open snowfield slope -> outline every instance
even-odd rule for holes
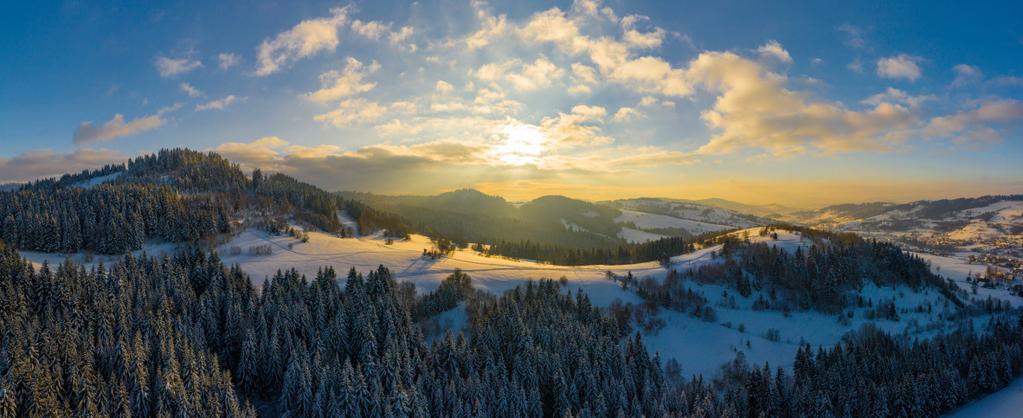
[[[527,261],[484,256],[472,251],[458,250],[449,256],[433,259],[423,256],[423,249],[432,250],[433,246],[425,236],[413,235],[408,241],[395,241],[389,245],[381,237],[340,238],[320,232],[309,232],[309,243],[302,243],[288,236],[273,236],[262,231],[246,230],[218,249],[226,264],[237,264],[258,283],[273,276],[278,269],[294,268],[311,277],[321,268],[330,265],[342,276],[351,268],[364,272],[382,265],[391,270],[397,280],[415,283],[420,292],[434,290],[443,279],[459,268],[469,274],[476,286],[498,294],[524,284],[529,280],[567,278],[569,290],[582,289],[587,292],[596,304],[605,306],[616,299],[637,304],[639,298],[606,278],[606,272],[610,270],[618,274],[664,274],[664,269],[655,262],[616,266],[593,266],[571,267],[544,264]],[[267,244],[272,245],[272,255],[248,255],[248,248]],[[231,246],[241,250],[241,254],[231,255]]]
[[[984,418],[1007,417],[1016,417],[1023,416],[1023,378],[1018,378],[1007,387],[993,394],[987,396],[952,413],[946,416],[949,418]]]
[[[714,375],[722,364],[733,359],[741,351],[749,362],[761,364],[765,362],[790,369],[800,343],[808,343],[815,348],[819,346],[832,347],[848,332],[857,330],[869,323],[891,334],[925,338],[941,333],[955,330],[959,324],[942,321],[938,315],[953,313],[954,307],[936,291],[916,293],[908,287],[879,287],[869,284],[860,292],[864,297],[876,303],[883,300],[892,300],[901,312],[899,321],[867,319],[867,308],[852,309],[853,316],[847,324],[840,324],[836,316],[813,311],[792,312],[787,316],[778,310],[758,311],[750,308],[757,298],[766,294],[755,292],[744,298],[722,286],[688,283],[690,289],[707,297],[716,312],[716,321],[707,322],[684,313],[661,309],[657,315],[667,323],[659,332],[644,333],[644,341],[650,351],[660,353],[664,360],[674,359],[682,363],[684,375]],[[736,307],[724,307],[722,295],[726,290],[729,297],[735,299]],[[989,317],[982,316],[971,319],[979,330]],[[933,307],[933,312],[915,312],[916,307],[929,305]],[[776,342],[766,335],[772,330],[779,336]]]
[[[117,178],[121,176],[124,172],[116,172],[110,174],[94,177],[72,185],[72,187],[78,187],[88,189],[107,182],[112,181]]]
[[[618,237],[632,243],[642,243],[656,240],[666,237],[663,235],[626,227],[622,227],[617,234]]]

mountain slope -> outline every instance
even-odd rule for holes
[[[816,210],[793,213],[786,219],[810,226],[855,232],[902,241],[913,245],[948,250],[968,250],[1023,257],[1023,195],[1007,195],[914,202],[902,204],[881,202],[835,205]]]
[[[443,237],[459,243],[482,243],[491,244],[503,241],[511,242],[526,241],[579,249],[615,247],[623,242],[616,237],[619,227],[613,220],[618,214],[617,210],[561,196],[545,196],[520,205],[514,205],[497,196],[490,196],[470,188],[432,196],[388,196],[363,193],[344,192],[340,195],[398,215],[406,219],[415,229],[427,235]]]
[[[625,199],[605,202],[607,205],[621,209],[659,215],[669,216],[674,218],[706,224],[719,225],[725,228],[745,228],[773,223],[771,219],[766,218],[725,208],[710,204],[706,204],[695,201],[659,198],[638,198],[634,199]],[[718,202],[728,202],[720,199],[711,199]],[[748,207],[750,206],[735,203],[739,207]]]

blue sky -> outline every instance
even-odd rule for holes
[[[425,194],[470,186],[518,200],[553,193],[592,199],[654,195],[685,198],[721,197],[747,202],[811,206],[850,201],[915,199],[1023,192],[1023,6],[1016,2],[848,2],[820,3],[597,1],[568,2],[144,2],[40,2],[7,6],[0,30],[0,182],[21,181],[92,167],[173,146],[219,151],[242,164],[287,172],[329,189]]]

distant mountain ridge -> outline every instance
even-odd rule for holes
[[[774,212],[767,208],[719,199],[690,200],[682,199],[656,198],[636,198],[610,201],[603,203],[610,206],[650,213],[666,215],[684,219],[723,225],[733,227],[746,227],[774,223],[775,220],[758,214]]]
[[[878,220],[907,219],[908,218],[938,220],[953,218],[961,212],[985,207],[1002,201],[1017,202],[1023,202],[1023,195],[991,195],[981,197],[915,201],[907,203],[873,202],[842,204],[827,206],[816,210],[792,212],[787,215],[788,220],[809,224],[839,226],[843,223],[861,221],[867,221],[874,217]]]
[[[612,248],[623,242],[615,236],[620,227],[613,221],[620,213],[616,210],[580,200],[559,196],[545,196],[518,205],[511,203],[500,197],[488,195],[473,189],[462,189],[431,196],[390,196],[367,193],[341,192],[340,196],[362,202],[373,207],[396,214],[407,220],[417,230],[430,236],[442,236],[459,243],[494,243],[500,241],[528,241],[574,248]]]
[[[983,197],[916,201],[902,204],[880,202],[834,205],[816,210],[790,213],[783,220],[813,227],[853,232],[903,242],[915,247],[945,251],[960,251],[964,250],[1023,258],[1023,195],[996,195]]]

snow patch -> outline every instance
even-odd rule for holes
[[[631,243],[640,243],[658,240],[666,237],[666,236],[658,234],[635,229],[626,227],[622,227],[617,234],[617,237]]]
[[[89,189],[98,185],[112,181],[116,179],[122,175],[123,171],[117,172],[101,176],[94,177],[74,184],[71,186],[85,189]]]
[[[1007,417],[1019,416],[1023,410],[1023,378],[1018,378],[1005,388],[955,411],[947,416],[949,418],[974,418]]]

